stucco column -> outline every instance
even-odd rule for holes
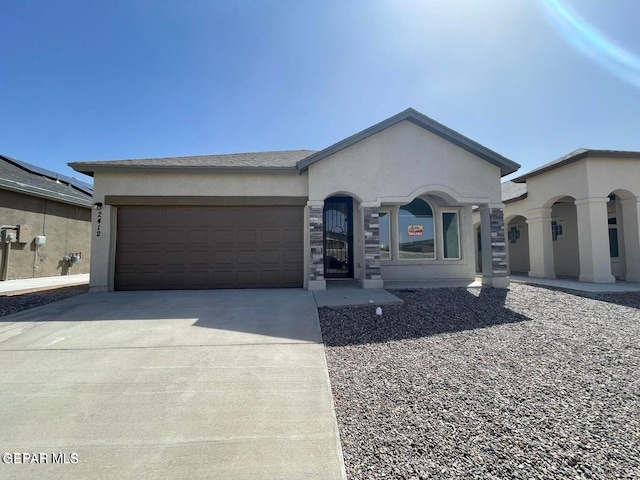
[[[483,276],[482,281],[482,285],[500,288],[507,288],[509,284],[508,269],[506,261],[506,248],[504,224],[503,205],[480,205],[482,255],[482,272]]]
[[[308,217],[309,241],[309,248],[308,253],[309,257],[308,280],[308,290],[326,290],[326,282],[324,276],[324,262],[323,239],[324,201],[307,201]]]
[[[527,210],[527,220],[529,240],[529,258],[530,266],[529,277],[556,279],[555,273],[553,243],[551,227],[551,208],[540,208],[538,209]]]
[[[625,281],[640,282],[640,197],[634,197],[621,201],[623,234],[626,262],[626,270]]]
[[[90,272],[90,292],[102,292],[114,290],[115,262],[115,253],[116,231],[115,225],[116,209],[110,205],[103,204],[99,210],[93,209],[92,214],[91,247]],[[94,193],[93,201],[104,203],[104,198]]]
[[[604,283],[615,283],[615,278],[611,273],[611,264],[609,244],[608,219],[607,208],[608,197],[590,197],[575,201],[577,216],[579,253],[580,261],[580,273],[579,280],[583,282]]]
[[[364,253],[364,268],[363,277],[361,283],[362,288],[383,288],[383,281],[381,276],[380,259],[379,220],[379,203],[375,202],[362,202],[359,208],[363,211]]]

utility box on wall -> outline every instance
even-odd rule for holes
[[[0,242],[5,243],[11,243],[15,242],[17,238],[17,234],[16,230],[10,229],[3,229],[0,233]]]
[[[18,232],[17,239],[18,243],[30,243],[33,239],[33,235],[32,226],[24,224],[22,225],[18,225]]]

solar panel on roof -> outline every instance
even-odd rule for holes
[[[3,157],[30,172],[38,174],[55,180],[59,180],[72,186],[80,190],[89,195],[93,195],[93,188],[91,184],[79,180],[62,174],[57,173],[47,169],[3,155]]]

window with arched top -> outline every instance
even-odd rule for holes
[[[399,208],[398,215],[398,235],[399,259],[435,259],[434,223],[434,219],[433,210],[427,202],[421,199],[417,198],[410,203]]]

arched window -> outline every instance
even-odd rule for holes
[[[427,202],[418,198],[406,205],[401,206],[398,213],[398,232],[399,254],[399,259],[435,259],[434,222],[433,211]]]

